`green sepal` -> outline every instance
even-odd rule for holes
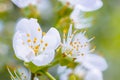
[[[37,66],[35,65],[31,62],[27,63],[24,63],[24,64],[32,73],[36,73],[38,71],[43,70],[47,70],[49,66],[50,65],[42,66]]]

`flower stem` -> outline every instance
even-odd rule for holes
[[[42,72],[51,80],[56,80],[50,73],[45,71],[40,71]]]
[[[33,73],[31,73],[31,80],[34,80],[35,74]]]

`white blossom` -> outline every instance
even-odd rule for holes
[[[24,8],[30,5],[36,5],[38,0],[12,0],[13,3],[20,8]]]
[[[33,62],[35,65],[40,66],[46,65],[50,63],[54,58],[55,53],[55,49],[59,46],[61,39],[60,41],[60,36],[58,31],[54,28],[50,28],[50,29],[46,34],[42,35],[42,30],[40,26],[37,22],[37,20],[32,18],[30,19],[24,19],[26,18],[22,19],[18,22],[16,26],[16,30],[13,40],[13,46],[16,56],[20,59],[25,61],[26,62]]]
[[[84,12],[81,11],[77,8],[79,7],[75,7],[70,16],[70,18],[73,22],[74,23],[74,27],[77,29],[81,29],[86,28],[91,26],[91,24],[92,18],[85,18],[84,16]]]
[[[103,4],[101,0],[58,0],[60,1],[65,5],[70,6],[68,7],[73,8],[77,6],[81,11],[86,11],[84,12],[92,11],[96,10],[102,7]]]
[[[69,75],[72,73],[72,69],[68,69],[66,66],[59,66],[57,70],[57,72],[60,76],[60,80],[68,80]]]
[[[79,57],[83,58],[85,55],[86,53],[87,55],[90,51],[89,47],[90,49],[89,41],[90,43],[91,39],[87,39],[85,36],[85,32],[81,33],[83,32],[77,33],[76,32],[76,31],[72,33],[72,25],[71,25],[68,32],[67,39],[65,39],[66,35],[65,37],[65,32],[63,37],[62,52],[63,54],[69,57],[76,59]]]
[[[40,13],[41,18],[42,16],[42,19],[48,19],[52,17],[53,15],[52,10],[53,12],[52,8],[52,4],[51,6],[50,0],[12,0],[13,3],[20,8],[24,8],[30,6],[28,5],[32,5],[36,6],[37,9]]]
[[[89,54],[84,58],[85,59],[81,61],[80,59],[81,65],[77,66],[74,71],[76,75],[81,76],[81,72],[82,70],[82,75],[84,78],[84,80],[103,80],[102,71],[106,70],[108,66],[107,67],[107,63],[106,60],[102,57],[98,55],[94,54]]]
[[[59,66],[57,71],[58,71],[59,76],[60,74],[60,80],[68,80],[69,77],[71,73],[74,74],[80,78],[83,78],[85,80],[103,80],[102,71],[106,70],[107,68],[107,64],[105,59],[100,56],[99,56],[95,54],[91,54],[89,55],[85,58],[81,64],[81,65],[76,66],[74,70],[70,69],[65,66]]]
[[[11,72],[9,68],[8,67],[8,71],[11,77],[11,80],[31,80],[31,74],[29,70],[28,70],[24,67],[20,67],[18,68],[12,72]]]

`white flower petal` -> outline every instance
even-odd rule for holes
[[[68,68],[65,66],[58,66],[57,71],[58,75],[59,74],[65,73],[63,72]]]
[[[24,8],[30,5],[30,4],[35,5],[37,0],[12,0],[13,3],[20,8]]]
[[[86,72],[84,68],[80,65],[76,67],[74,71],[75,74],[79,77],[84,77]]]
[[[59,32],[54,28],[52,28],[45,34],[47,35],[43,36],[43,43],[46,44],[47,43],[49,45],[46,46],[46,50],[53,50],[57,48],[60,44],[61,41]]]
[[[69,69],[67,70],[62,74],[60,76],[60,80],[68,80],[70,73],[72,73],[72,70]]]
[[[40,16],[43,17],[41,18],[46,20],[49,19],[53,16],[53,9],[51,8],[53,8],[51,3],[50,0],[39,0],[38,5],[37,3],[37,7],[40,13]]]
[[[85,32],[83,33],[80,33],[76,34],[73,40],[74,41],[80,42],[81,47],[82,46],[79,50],[80,53],[85,54],[89,53],[90,47],[89,40],[85,37],[84,33],[85,34]]]
[[[23,80],[28,79],[26,80],[30,80],[31,76],[31,72],[29,71],[24,67],[20,66],[21,67],[17,68],[17,71],[20,76],[21,79]],[[20,79],[15,79],[18,80]],[[22,75],[21,76],[21,74],[22,74]]]
[[[71,72],[72,74],[72,70],[67,68],[66,66],[59,66],[57,71],[58,71],[59,76],[60,74],[60,80],[68,80],[68,78],[70,74]]]
[[[52,63],[53,58],[54,60],[55,52],[53,51],[48,51],[44,52],[34,58],[32,62],[36,65],[39,66],[43,66],[49,64],[51,61]]]
[[[74,22],[74,26],[76,29],[80,29],[90,27],[91,25],[92,18],[85,18],[84,16],[84,12],[81,11],[81,9],[80,11],[78,7],[75,7],[72,12],[70,16],[71,20]]]
[[[87,59],[89,63],[95,67],[96,68],[102,71],[106,70],[108,66],[106,60],[102,57],[95,54],[92,54],[88,55]]]
[[[94,69],[89,71],[88,72],[86,76],[85,75],[85,80],[103,80],[103,77],[101,71],[97,70],[98,69]]]
[[[80,10],[85,11],[93,11],[98,9],[102,7],[103,4],[101,0],[78,0],[78,1],[77,5],[78,3],[77,7],[78,6]]]
[[[24,40],[28,41],[26,40],[29,39],[32,41],[34,41],[35,37],[37,39],[36,42],[38,45],[40,42],[40,40],[42,36],[42,30],[40,26],[37,21],[37,19],[32,19],[34,18],[28,19],[24,18],[22,19],[17,23],[16,27],[16,31],[20,31],[20,32],[25,34],[24,37],[28,37]]]
[[[16,56],[20,59],[26,61],[24,62],[28,62],[32,60],[34,56],[34,53],[32,49],[27,46],[29,45],[23,44],[23,42],[22,37],[20,32],[16,32],[13,39],[13,46]]]

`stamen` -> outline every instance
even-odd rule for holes
[[[45,43],[45,47],[49,46],[48,45],[48,43]]]
[[[35,37],[33,42],[36,43],[37,39],[36,37]]]
[[[43,37],[45,35],[47,34],[44,32],[42,32]]]
[[[31,34],[27,33],[27,37],[30,37],[30,35]]]
[[[41,30],[39,27],[38,29],[39,33]]]
[[[41,38],[40,43],[43,43],[43,40]]]
[[[27,41],[28,43],[32,41],[30,40],[29,38]]]

